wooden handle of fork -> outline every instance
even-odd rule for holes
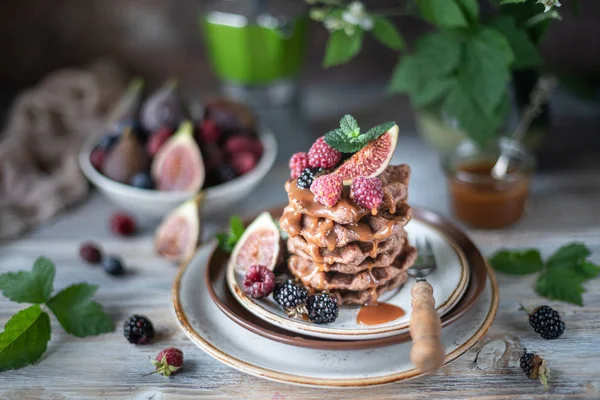
[[[440,368],[443,364],[445,352],[441,340],[441,321],[435,309],[435,301],[433,297],[433,289],[431,285],[424,280],[416,282],[413,286],[411,291],[412,297],[412,312],[410,320],[410,332],[413,344],[410,354],[411,362],[421,371],[426,373],[433,372]]]

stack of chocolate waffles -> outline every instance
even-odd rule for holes
[[[337,298],[339,304],[360,304],[375,303],[382,293],[397,288],[408,280],[406,270],[412,265],[416,257],[416,250],[409,245],[404,227],[411,218],[411,209],[407,202],[410,168],[406,165],[389,166],[379,177],[382,183],[384,195],[382,205],[374,213],[359,206],[349,198],[348,187],[344,191],[341,199],[334,207],[327,207],[314,201],[311,191],[297,188],[295,179],[286,183],[289,200],[281,219],[281,226],[289,235],[287,246],[290,253],[288,265],[290,272],[302,281],[307,288],[317,291],[327,291]]]

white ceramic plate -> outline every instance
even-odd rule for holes
[[[289,318],[281,307],[274,300],[272,296],[262,299],[254,299],[246,295],[242,289],[243,275],[236,272],[231,265],[227,272],[227,282],[230,290],[234,296],[245,308],[258,317],[270,323],[276,324],[290,331],[321,338],[343,340],[358,340],[371,339],[396,335],[407,331],[412,310],[410,288],[415,279],[409,278],[406,285],[381,296],[380,301],[395,305],[403,309],[407,313],[402,317],[384,324],[374,325],[362,325],[356,322],[356,318],[359,308],[348,306],[340,308],[339,316],[335,322],[324,325],[319,325],[301,319]],[[436,270],[427,277],[427,281],[433,286],[437,312],[441,317],[453,308],[465,292],[469,281],[469,267],[461,250],[447,237],[438,230],[415,217],[405,226],[410,240],[417,238],[426,238],[430,241],[438,266]]]
[[[375,349],[357,350],[315,350],[284,344],[267,339],[246,330],[225,316],[212,301],[207,291],[197,289],[205,286],[205,274],[206,260],[212,248],[205,245],[189,263],[181,267],[173,288],[174,307],[179,322],[188,337],[203,350],[218,360],[236,369],[256,376],[281,382],[311,386],[346,387],[361,387],[389,383],[409,379],[422,375],[411,363],[409,357],[411,341]],[[443,329],[442,339],[446,352],[445,363],[452,361],[470,349],[487,331],[494,319],[498,303],[498,291],[494,275],[488,267],[489,278],[484,291],[475,304],[459,321]]]

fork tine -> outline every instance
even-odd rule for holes
[[[431,245],[430,241],[425,236],[425,247],[428,254],[431,259],[431,261],[435,263],[435,258]]]

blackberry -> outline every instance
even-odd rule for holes
[[[323,169],[321,168],[305,168],[301,173],[297,180],[297,187],[303,189],[309,189],[311,185],[314,180]]]
[[[277,283],[273,292],[273,296],[276,302],[288,311],[293,310],[306,304],[308,293],[304,287],[289,279],[282,283]]]
[[[220,183],[224,183],[229,181],[235,178],[236,177],[236,173],[232,166],[229,164],[223,164],[217,168],[216,172],[217,178]]]
[[[332,323],[338,318],[339,308],[335,299],[326,293],[318,293],[308,298],[307,303],[308,318],[313,322],[317,324],[321,324]]]
[[[564,332],[566,325],[561,319],[559,313],[550,307],[544,305],[533,310],[529,317],[529,322],[537,334],[540,334],[543,339],[555,339],[561,336]]]
[[[523,371],[528,378],[534,380],[539,378],[546,389],[547,387],[547,383],[550,376],[550,370],[547,366],[546,361],[541,357],[533,353],[528,353],[525,349],[525,353],[520,359],[520,366]]]
[[[147,344],[155,337],[155,331],[152,322],[146,317],[137,315],[133,315],[124,322],[124,335],[128,342],[133,344],[140,345]]]

